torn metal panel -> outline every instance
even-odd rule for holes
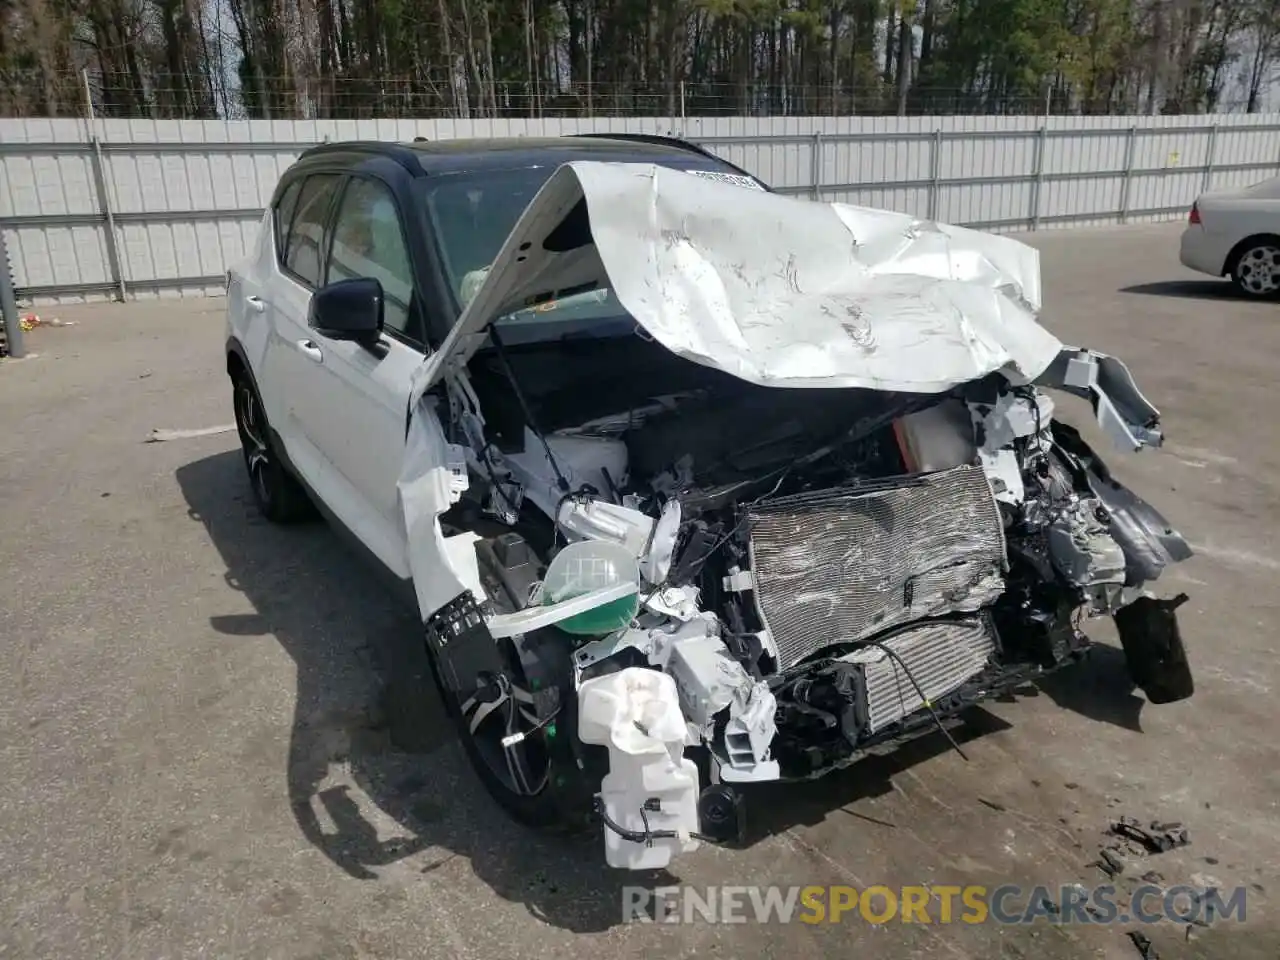
[[[430,398],[423,398],[416,406],[411,417],[399,481],[397,487],[405,525],[408,559],[421,616],[424,620],[465,591],[470,591],[477,601],[484,599],[474,546],[476,537],[470,533],[446,538],[438,519],[454,500],[455,476],[450,467],[450,447],[442,431]]]
[[[599,490],[609,490],[608,478],[618,481],[625,477],[627,470],[627,452],[624,444],[611,438],[552,434],[545,439],[563,476],[575,491],[585,484]],[[521,486],[525,494],[545,515],[553,516],[564,494],[546,451],[536,434],[526,426],[520,452],[502,454],[503,465]],[[612,505],[602,503],[603,508]]]
[[[977,456],[987,476],[997,500],[1015,506],[1022,504],[1026,493],[1022,473],[1023,456],[1014,449],[1014,441],[1035,436],[1033,445],[1042,451],[1048,449],[1054,404],[1048,396],[1032,388],[1023,387],[1000,393],[993,402],[975,401],[968,404],[973,424],[973,434],[978,445]]]
[[[1098,500],[1091,498],[1077,498],[1057,508],[1054,518],[1047,528],[1047,542],[1052,563],[1063,581],[1082,590],[1092,612],[1109,612],[1121,604],[1126,576],[1126,558],[1123,550],[1111,534],[1108,515]]]
[[[1118,448],[1136,451],[1146,446],[1160,447],[1163,442],[1159,412],[1140,391],[1128,367],[1120,359],[1092,350],[1065,346],[1062,351],[1036,380],[1039,385],[1060,389],[1090,401],[1100,426]]]
[[[694,639],[686,639],[671,646],[665,669],[674,679],[680,695],[681,708],[687,720],[701,729],[708,729],[714,716],[732,703],[743,689],[743,700],[755,683],[738,661],[732,658],[728,650],[718,636],[710,635]]]
[[[979,449],[978,458],[996,499],[1015,506],[1022,503],[1025,497],[1025,491],[1020,463],[1014,450],[1010,449],[995,450]]]
[[[1062,344],[1035,321],[1040,299],[1038,253],[1019,241],[867,208],[789,199],[646,164],[575,162],[559,168],[525,211],[440,351],[429,360],[428,384],[463,365],[484,340],[486,326],[498,317],[568,290],[607,286],[644,331],[677,355],[761,385],[796,387],[852,387],[921,393],[940,392],[998,371],[1022,383],[1039,375],[1059,353]]]
[[[1075,429],[1063,423],[1056,423],[1054,429],[1057,451],[1108,512],[1110,534],[1123,550],[1126,560],[1126,586],[1137,586],[1157,579],[1165,567],[1190,558],[1194,553],[1186,540],[1157,509],[1115,479],[1103,461],[1088,447]]]
[[[1029,392],[1024,389],[1017,392],[1001,393],[994,404],[970,404],[976,408],[974,422],[983,447],[989,450],[996,450],[1010,446],[1017,439],[1030,436],[1048,429],[1053,417],[1054,405],[1049,397],[1037,391]]]

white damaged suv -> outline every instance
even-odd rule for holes
[[[229,273],[227,359],[249,480],[264,515],[285,522],[319,509],[358,540],[417,603],[435,676],[480,778],[513,816],[540,827],[599,826],[610,865],[661,868],[675,854],[742,835],[742,783],[813,778],[934,728],[946,731],[963,709],[1081,658],[1090,644],[1076,626],[1080,616],[1114,616],[1133,679],[1154,703],[1190,697],[1193,685],[1174,610],[1186,596],[1160,600],[1148,590],[1166,566],[1190,556],[1188,545],[1156,510],[1117,482],[1075,429],[1055,419],[1051,389],[1088,398],[1105,433],[1129,452],[1162,442],[1159,417],[1118,359],[1063,344],[1037,322],[1041,288],[1036,251],[1015,241],[878,210],[786,198],[699,147],[666,138],[612,136],[401,144],[331,143],[308,150],[280,180],[252,255]]]

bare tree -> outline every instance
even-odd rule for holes
[[[1272,79],[1280,32],[1280,2],[1276,0],[1256,0],[1247,17],[1246,33],[1252,49],[1247,78],[1248,99],[1246,108],[1248,113],[1256,113],[1260,110],[1262,87]]]
[[[1039,112],[1048,90],[1053,105],[1087,112],[1211,110],[1220,106],[1227,83],[1239,75],[1252,111],[1260,108],[1280,45],[1280,0],[0,0],[0,107],[10,112],[75,113],[80,100],[78,70],[88,69],[97,101],[110,116],[211,116],[537,115],[618,112],[676,113],[684,91],[691,111],[904,113],[909,110]]]

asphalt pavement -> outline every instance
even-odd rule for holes
[[[220,958],[725,957],[1140,958],[1123,925],[869,924],[854,911],[840,923],[622,923],[624,885],[758,885],[1096,885],[1107,880],[1093,862],[1109,821],[1121,815],[1184,823],[1192,843],[1139,864],[1163,883],[1246,889],[1247,920],[1191,929],[1166,920],[1145,930],[1162,957],[1280,957],[1280,928],[1270,901],[1280,887],[1280,709],[1275,616],[1280,603],[1280,430],[1276,418],[1280,306],[1240,301],[1225,284],[1179,268],[1176,225],[1046,232],[1029,239],[1043,251],[1046,324],[1063,339],[1122,356],[1163,415],[1169,441],[1162,450],[1106,457],[1118,475],[1162,509],[1198,550],[1158,586],[1192,597],[1180,613],[1198,685],[1193,699],[1154,707],[1129,687],[1108,623],[1089,629],[1103,644],[1094,658],[1009,701],[985,705],[961,732],[967,763],[936,734],[807,786],[762,789],[750,798],[750,838],[744,849],[703,848],[655,878],[607,870],[598,836],[566,843],[512,825],[481,790],[445,720],[426,671],[417,624],[323,523],[281,530],[256,517],[233,431],[148,443],[152,429],[199,430],[231,425],[220,298],[39,308],[71,324],[28,333],[29,360],[0,362],[0,958]],[[1081,405],[1063,404],[1068,420],[1088,419]]]

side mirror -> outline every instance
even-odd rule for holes
[[[384,295],[380,280],[370,277],[339,280],[329,284],[315,292],[310,302],[308,314],[308,325],[322,336],[334,340],[355,341],[365,345],[376,343],[383,329]]]

